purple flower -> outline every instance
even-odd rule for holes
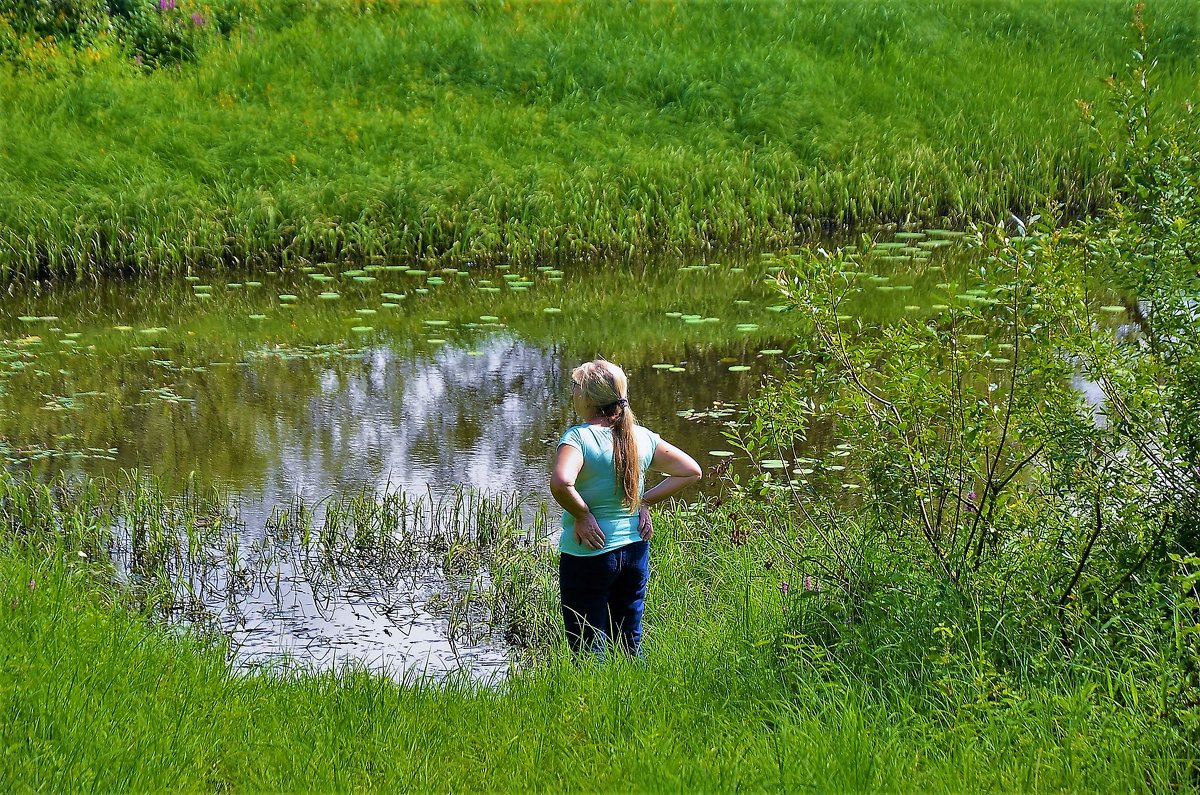
[[[164,11],[175,10],[177,6],[177,0],[159,0],[158,5],[160,11]]]
[[[818,591],[819,587],[811,576],[805,576],[803,580],[803,586],[805,591],[812,592]]]
[[[199,12],[191,14],[191,19],[194,26],[201,27],[206,24],[206,20]]]
[[[972,490],[966,495],[965,500],[969,511],[976,512],[979,511],[975,504],[977,497],[976,491]]]
[[[786,580],[780,583],[779,588],[782,596],[787,597],[789,590],[789,584]]]

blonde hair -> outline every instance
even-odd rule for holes
[[[622,502],[629,511],[636,510],[640,504],[641,463],[634,431],[636,419],[627,399],[627,377],[620,367],[604,359],[597,359],[574,368],[571,375],[572,381],[578,385],[586,402],[596,407],[597,411],[612,422],[614,472],[622,494]]]

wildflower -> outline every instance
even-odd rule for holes
[[[206,19],[200,13],[196,12],[191,15],[191,20],[194,26],[201,27],[206,25]]]
[[[966,507],[973,512],[978,512],[978,509],[976,505],[977,495],[976,491],[972,490],[965,496]]]
[[[166,11],[175,10],[177,7],[177,0],[159,0],[158,6],[160,11]]]
[[[780,583],[779,588],[782,596],[787,597],[789,590],[789,584],[786,580]]]
[[[810,592],[814,592],[819,591],[819,587],[815,581],[811,576],[805,576],[803,579],[803,586],[805,591]]]

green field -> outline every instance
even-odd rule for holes
[[[0,550],[0,739],[8,751],[0,762],[0,778],[19,789],[82,790],[471,790],[799,790],[957,792],[967,789],[1034,791],[1093,790],[1152,792],[1188,785],[1194,766],[1177,728],[1161,719],[1162,703],[1136,672],[1147,662],[1169,669],[1168,653],[1158,662],[1081,654],[1074,668],[1056,663],[1035,647],[1008,672],[993,668],[990,638],[938,636],[920,612],[905,618],[899,602],[868,609],[877,626],[845,624],[840,642],[814,643],[814,629],[836,613],[837,595],[805,590],[797,570],[762,566],[777,555],[771,534],[753,532],[745,545],[728,542],[734,527],[767,519],[718,510],[660,517],[644,666],[624,661],[573,666],[559,646],[541,647],[525,672],[494,688],[459,681],[404,686],[365,674],[304,676],[230,675],[221,649],[151,624],[124,590],[113,586],[87,512],[65,507],[61,532],[28,526]],[[528,551],[506,564],[523,585],[540,583],[530,598],[539,621],[555,623],[549,555]],[[39,490],[7,480],[2,495],[6,521],[52,505]],[[1089,670],[1101,667],[1113,676],[1106,684]],[[779,582],[788,578],[796,589],[783,596]]]
[[[1115,170],[1080,112],[1104,96],[1104,80],[1127,60],[1129,8],[1122,2],[1037,4],[883,0],[879,2],[646,4],[360,3],[311,12],[281,2],[208,44],[194,60],[150,70],[110,43],[68,52],[36,50],[0,73],[0,270],[6,277],[176,271],[184,267],[308,260],[384,261],[435,258],[456,262],[515,261],[788,242],[826,227],[903,220],[964,222],[1035,211],[1056,200],[1077,214],[1103,204]],[[1192,3],[1163,0],[1150,8],[1164,111],[1171,115],[1196,88],[1198,19]]]

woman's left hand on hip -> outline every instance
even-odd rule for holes
[[[639,523],[638,527],[640,536],[642,540],[649,541],[654,534],[650,512],[646,506],[642,505],[639,510]]]

